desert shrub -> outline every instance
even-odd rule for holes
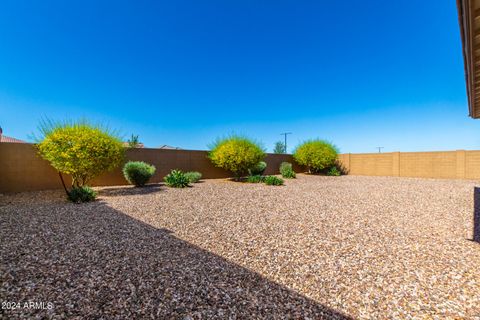
[[[293,156],[296,162],[301,165],[306,167],[310,173],[317,173],[334,165],[338,154],[338,150],[336,146],[326,141],[316,139],[318,140],[309,140],[303,143],[297,147],[294,151]]]
[[[240,180],[240,176],[247,174],[249,169],[264,159],[265,155],[263,148],[257,143],[247,138],[234,135],[226,138],[219,139],[211,145],[211,150],[209,153],[209,158],[216,167],[220,167],[233,173],[237,181]]]
[[[146,163],[141,161],[129,161],[124,165],[123,169],[123,173],[126,180],[131,184],[133,184],[138,187],[144,186],[150,179],[154,174],[156,170],[155,166]]]
[[[265,177],[261,175],[251,175],[249,176],[248,176],[246,181],[250,183],[259,183],[264,182],[264,179]]]
[[[327,176],[339,176],[341,175],[341,171],[335,166],[332,166],[327,172]]]
[[[293,171],[292,164],[288,162],[282,162],[279,169],[281,174],[283,178],[292,179],[292,178],[296,178],[296,173]]]
[[[255,165],[251,168],[249,170],[249,174],[252,175],[263,175],[264,172],[267,166],[266,162],[262,161],[261,161]]]
[[[179,188],[183,188],[188,186],[189,184],[189,180],[186,175],[182,171],[178,170],[172,170],[168,175],[164,177],[164,180],[167,185],[171,187]]]
[[[186,172],[185,175],[189,181],[191,183],[195,183],[199,181],[201,179],[202,175],[200,172],[192,171],[190,172]]]
[[[72,176],[72,187],[81,187],[86,185],[94,178],[104,172],[112,170],[121,164],[124,158],[124,153],[125,149],[120,138],[113,132],[98,125],[91,124],[86,121],[68,122],[54,122],[46,120],[39,125],[41,137],[37,139],[37,146],[40,156],[49,162],[58,171]]]
[[[282,185],[284,184],[284,180],[275,176],[266,176],[264,179],[265,184],[268,185],[273,185],[277,186]]]
[[[82,186],[80,187],[75,187],[73,188],[68,192],[67,199],[71,201],[71,202],[78,203],[94,201],[96,197],[96,192],[91,188],[87,186]]]

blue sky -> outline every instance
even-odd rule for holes
[[[260,140],[270,151],[282,132],[290,131],[289,145],[293,147],[302,140],[318,137],[333,141],[344,152],[375,152],[377,146],[385,147],[384,151],[416,151],[464,149],[480,149],[480,122],[468,117],[461,46],[455,0],[411,1],[245,1],[33,1],[5,0],[0,3],[0,121],[6,135],[27,140],[42,117],[62,120],[84,117],[120,130],[127,137],[134,132],[149,148],[167,144],[189,149],[203,149],[218,136],[234,132]]]

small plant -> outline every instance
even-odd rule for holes
[[[178,170],[172,170],[168,175],[164,177],[164,180],[167,185],[171,187],[177,188],[181,188],[188,187],[189,185],[189,180],[186,175],[182,171]]]
[[[281,174],[283,178],[291,179],[296,178],[296,173],[293,171],[292,164],[288,162],[282,162],[279,169]]]
[[[307,167],[309,173],[317,173],[328,168],[332,167],[335,163],[338,154],[338,150],[336,146],[326,141],[316,139],[318,140],[309,140],[303,143],[296,148],[293,154],[295,161],[299,164]]]
[[[83,186],[81,187],[75,187],[71,189],[68,193],[67,199],[72,202],[77,203],[87,202],[94,201],[96,198],[96,192],[91,188],[87,186]]]
[[[284,184],[284,180],[275,176],[266,176],[264,179],[264,181],[266,185],[270,185],[279,186]]]
[[[265,177],[261,175],[251,175],[247,177],[247,182],[252,183],[260,183],[264,182]]]
[[[123,173],[125,178],[130,184],[134,184],[137,187],[141,187],[145,185],[150,179],[154,174],[156,170],[155,166],[146,163],[141,161],[129,161],[124,165],[123,169]]]
[[[263,175],[264,172],[267,166],[266,162],[262,161],[256,164],[256,165],[249,169],[250,176],[251,175]]]
[[[212,163],[216,166],[232,172],[235,177],[236,181],[240,181],[240,176],[248,174],[248,170],[264,159],[265,155],[263,148],[256,142],[244,137],[233,135],[232,136],[215,141],[210,147],[209,157]]]
[[[335,166],[331,167],[327,172],[327,176],[339,176],[341,175],[341,171]]]
[[[191,184],[192,183],[196,183],[201,179],[202,175],[200,172],[192,171],[190,172],[186,172],[185,175]]]

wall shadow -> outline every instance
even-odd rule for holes
[[[152,184],[148,184],[142,187],[127,186],[111,187],[105,187],[98,191],[98,194],[104,196],[113,196],[136,195],[141,195],[153,193],[163,191],[162,187],[165,185],[158,183],[154,183]]]
[[[168,230],[156,228],[112,208],[102,201],[78,205],[66,203],[25,204],[1,208],[0,222],[3,226],[0,243],[5,248],[15,248],[15,250],[0,250],[0,295],[3,301],[25,301],[54,302],[53,310],[22,309],[13,310],[2,310],[9,319],[22,317],[105,318],[206,319],[295,319],[308,317],[312,319],[352,319],[346,315],[331,309],[260,275],[178,238]]]
[[[480,243],[480,188],[478,187],[474,187],[474,191],[473,198],[474,196],[473,225],[473,229],[472,240],[478,243]]]
[[[335,165],[337,168],[341,173],[341,175],[347,175],[349,174],[349,170],[342,162],[337,159],[335,162]]]

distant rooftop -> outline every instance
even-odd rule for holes
[[[142,143],[138,143],[136,147],[134,148],[144,148],[144,144]],[[129,145],[129,142],[123,142],[124,147],[129,147],[130,143]]]
[[[9,143],[26,143],[25,141],[11,137],[3,135],[3,131],[1,127],[0,128],[0,142]]]
[[[5,143],[26,143],[25,141],[11,137],[5,136],[6,135],[1,135],[0,138],[0,142]]]
[[[159,149],[163,149],[178,150],[182,150],[182,148],[171,146],[167,145],[163,145],[159,147]]]

